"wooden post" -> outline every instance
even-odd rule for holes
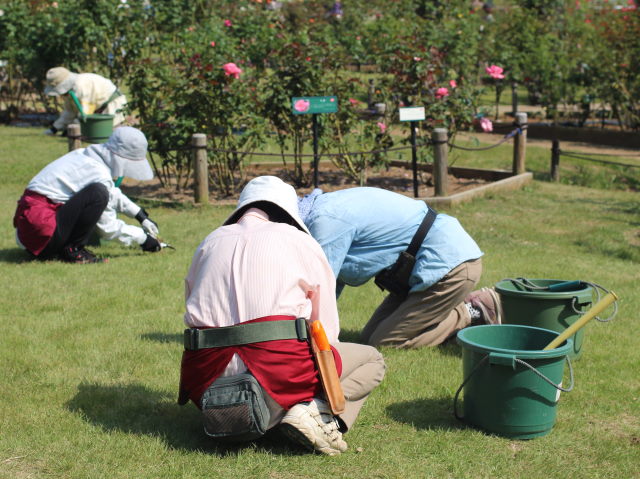
[[[434,153],[434,160],[433,173],[435,185],[435,196],[446,196],[448,192],[448,151],[447,147],[448,137],[448,133],[446,129],[442,128],[437,128],[433,130],[431,138],[432,138]]]
[[[512,113],[515,117],[515,115],[518,110],[518,101],[517,88],[518,84],[514,81],[511,85],[511,95],[512,109]]]
[[[550,174],[551,180],[556,182],[559,181],[559,172],[560,152],[559,141],[556,139],[552,140],[551,159],[551,165]]]
[[[201,203],[208,204],[209,200],[208,173],[208,169],[207,152],[206,148],[207,144],[207,138],[205,134],[197,133],[192,135],[193,158],[194,178],[195,182],[194,195],[194,199],[196,203]]]
[[[515,135],[514,141],[513,158],[513,174],[518,175],[525,172],[526,147],[527,131],[526,132],[527,124],[527,114],[518,112],[516,115],[516,126],[522,130],[519,133]]]
[[[67,128],[68,148],[69,152],[73,151],[73,150],[81,148],[81,128],[79,124],[75,123],[70,123]]]

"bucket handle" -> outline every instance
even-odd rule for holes
[[[513,360],[517,363],[520,363],[528,368],[546,382],[558,390],[564,392],[571,392],[574,386],[574,374],[571,360],[567,354],[565,357],[569,367],[570,379],[570,385],[566,388],[557,385],[535,368],[526,362],[513,356]],[[479,368],[490,358],[490,354],[486,354],[476,365],[458,388],[454,396],[453,412],[456,419],[463,421],[464,417],[459,414],[458,409],[458,400],[460,392]]]
[[[606,295],[611,291],[596,283],[583,281],[581,282],[588,285],[595,291],[597,296],[596,303],[600,301],[601,297],[601,289]],[[613,311],[609,317],[604,319],[597,316],[596,315],[595,319],[600,322],[608,322],[612,320],[616,315],[618,311],[618,306],[617,301],[613,303],[614,308]],[[582,315],[586,314],[589,311],[583,311],[577,308],[578,302],[578,298],[574,296],[571,305],[573,312],[577,314]]]
[[[535,368],[526,362],[518,358],[514,358],[516,362],[522,364],[528,368],[542,379],[555,388],[560,391],[565,392],[569,392],[573,390],[574,384],[574,376],[572,364],[568,355],[565,358],[567,362],[569,367],[570,379],[570,383],[569,387],[565,388],[557,385]]]

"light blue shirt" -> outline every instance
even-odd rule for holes
[[[396,261],[400,253],[406,249],[427,212],[427,206],[424,201],[419,200],[378,188],[359,187],[321,194],[315,198],[310,212],[304,220],[313,237],[318,241],[325,253],[338,282],[337,291],[338,296],[345,285],[356,286],[363,284]],[[421,291],[430,287],[463,262],[480,258],[483,254],[475,242],[454,217],[439,213],[417,254],[417,260],[410,279],[411,292]]]

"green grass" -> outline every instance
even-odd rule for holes
[[[176,405],[183,311],[183,280],[197,244],[228,215],[232,207],[150,206],[152,217],[159,222],[164,239],[177,247],[154,255],[112,244],[94,249],[111,259],[106,264],[86,266],[30,262],[15,246],[11,221],[16,201],[29,180],[40,168],[66,150],[66,141],[42,136],[40,130],[0,127],[0,209],[0,258],[2,273],[0,288],[0,369],[3,379],[0,400],[0,478],[229,478],[248,477],[289,478],[339,477],[348,478],[517,478],[532,477],[629,478],[638,476],[640,431],[640,383],[637,372],[640,352],[635,325],[640,304],[637,293],[640,257],[640,203],[636,193],[611,189],[598,189],[536,181],[525,189],[507,194],[496,194],[447,210],[461,221],[485,253],[482,287],[506,277],[581,279],[603,284],[620,295],[620,312],[611,324],[590,323],[586,328],[583,358],[575,363],[576,387],[558,403],[558,421],[550,435],[529,441],[514,441],[467,428],[452,416],[452,398],[462,379],[460,349],[456,344],[410,351],[382,350],[388,366],[386,378],[369,398],[353,430],[346,435],[350,450],[336,459],[310,455],[272,434],[254,444],[226,448],[205,438],[195,407]],[[339,301],[343,340],[353,340],[383,295],[370,283],[362,287],[347,289]]]

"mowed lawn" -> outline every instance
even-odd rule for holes
[[[0,306],[0,368],[2,384],[0,399],[0,478],[363,478],[639,478],[640,458],[640,399],[638,322],[640,273],[640,200],[639,193],[556,184],[538,180],[519,191],[493,195],[442,211],[457,217],[484,251],[484,271],[480,286],[489,286],[506,277],[577,279],[599,283],[619,294],[619,313],[612,322],[587,324],[582,358],[575,363],[575,390],[561,395],[557,423],[549,435],[527,441],[510,440],[467,427],[453,416],[453,395],[462,381],[461,349],[455,342],[441,347],[408,351],[383,349],[388,368],[384,383],[370,396],[355,427],[345,436],[350,448],[344,455],[331,458],[310,454],[273,433],[255,443],[226,447],[205,438],[195,406],[179,407],[176,402],[182,344],[183,280],[197,244],[224,220],[233,207],[199,206],[141,201],[160,226],[163,239],[176,247],[153,255],[107,243],[93,250],[110,261],[100,265],[69,265],[56,262],[32,262],[15,246],[12,219],[16,201],[31,177],[67,149],[65,139],[45,137],[39,128],[0,127]],[[361,288],[348,288],[339,301],[343,341],[357,341],[359,331],[383,296],[371,282]]]

